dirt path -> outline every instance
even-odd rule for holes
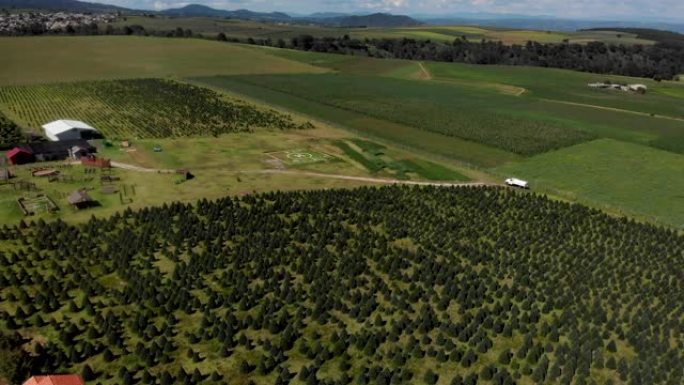
[[[385,184],[401,184],[410,185],[433,186],[443,186],[447,187],[460,186],[473,186],[496,185],[479,182],[466,182],[460,183],[429,181],[413,181],[396,179],[353,176],[337,174],[330,174],[313,172],[289,170],[265,169],[267,170],[256,170],[240,171],[240,173],[251,174],[287,174],[291,175],[317,177],[355,181]]]
[[[653,115],[643,112],[623,109],[589,104],[567,101],[552,99],[540,98],[539,100],[550,102],[563,104],[597,109],[602,110],[625,113],[642,116],[652,117],[684,122],[684,118],[679,118],[670,116],[653,114]]]
[[[433,78],[431,74],[424,65],[423,62],[418,62],[419,67],[423,75],[422,79],[425,80],[432,80]]]
[[[111,163],[112,167],[117,168],[133,171],[141,172],[154,173],[172,173],[176,170],[164,169],[159,169],[147,168],[139,166],[123,163],[112,161]]]
[[[456,186],[473,186],[496,185],[477,182],[470,182],[458,183],[430,181],[414,181],[386,178],[378,178],[357,176],[353,176],[338,174],[331,174],[303,171],[276,169],[264,169],[260,170],[236,170],[235,173],[246,174],[281,174],[297,176],[302,176],[326,178],[353,181],[386,184],[396,184],[451,187]],[[119,162],[112,162],[112,167],[133,171],[149,173],[171,173],[175,172],[174,170],[162,169],[157,169],[147,168]]]

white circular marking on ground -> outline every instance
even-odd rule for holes
[[[313,154],[309,153],[291,153],[287,154],[287,157],[291,159],[300,160],[306,159],[306,160],[315,158],[314,157]]]

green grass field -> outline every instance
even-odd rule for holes
[[[4,52],[0,77],[0,85],[17,84],[34,84],[82,80],[92,80],[145,77],[190,76],[229,74],[289,73],[320,72],[325,70],[297,62],[276,57],[238,45],[195,39],[175,39],[121,36],[92,36],[84,37],[45,36],[21,38],[0,37],[0,52]]]
[[[471,178],[469,178],[451,168],[430,161],[413,158],[403,158],[390,149],[382,145],[367,140],[357,139],[339,140],[333,143],[341,149],[348,158],[363,166],[365,169],[374,174],[385,175],[399,179],[414,179],[411,177],[416,177],[420,179],[440,181],[467,181]]]
[[[623,212],[657,220],[684,229],[684,156],[633,144],[607,139],[602,139],[537,156],[521,162],[497,168],[496,172],[503,175],[518,177],[530,181],[533,190],[550,188],[556,192],[567,193],[567,197],[605,207],[612,211]]]

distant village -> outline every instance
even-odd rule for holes
[[[64,13],[66,12],[48,13],[31,12],[21,13],[6,13],[0,13],[0,35],[17,35],[51,33],[75,32],[85,27],[94,26],[105,23],[111,23],[117,19],[117,15],[109,14]]]

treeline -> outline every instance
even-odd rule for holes
[[[95,23],[91,23],[76,25],[69,25],[63,28],[53,29],[48,29],[44,23],[38,21],[25,26],[20,26],[10,32],[0,32],[0,36],[28,36],[51,35],[131,35],[148,36],[171,37],[195,37],[202,38],[202,34],[193,34],[193,31],[189,29],[177,28],[173,30],[147,30],[142,25],[132,24],[134,25],[116,26],[109,24],[102,26]]]
[[[0,112],[0,149],[8,148],[11,144],[16,143],[20,143],[25,141],[26,137],[23,133],[20,127],[19,127],[13,122]]]
[[[585,44],[577,44],[566,42],[558,44],[545,44],[529,41],[524,45],[506,45],[498,41],[489,41],[471,42],[464,38],[458,38],[451,42],[438,42],[429,40],[401,39],[353,39],[346,35],[342,37],[314,37],[310,35],[303,35],[287,41],[267,39],[248,39],[247,43],[280,47],[307,51],[366,56],[370,57],[493,65],[519,65],[558,68],[605,74],[652,78],[657,80],[672,79],[684,71],[684,48],[669,44],[657,43],[651,46],[637,45],[614,45],[601,42],[592,42]]]

